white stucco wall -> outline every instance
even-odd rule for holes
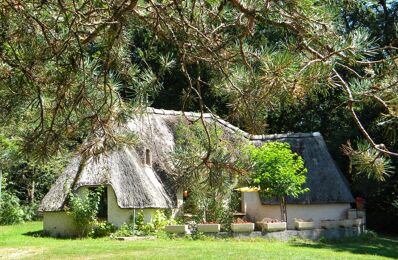
[[[44,232],[52,236],[57,237],[72,237],[77,235],[77,230],[73,220],[72,217],[65,212],[44,212],[43,215],[43,228]]]
[[[65,212],[43,212],[43,228],[45,232],[52,236],[71,237],[77,235],[77,230],[74,223],[72,217]],[[108,217],[107,221],[118,227],[127,222],[128,222],[134,211],[133,209],[123,209],[118,206],[116,196],[114,190],[109,184],[107,187],[107,196],[108,210],[107,208]],[[156,209],[149,208],[147,209],[143,209],[144,223],[148,223],[152,221]],[[78,191],[78,195],[82,196],[86,195],[88,191],[88,187],[81,187]],[[182,192],[178,192],[178,200],[177,204],[182,204]],[[136,209],[137,213],[142,209]]]
[[[310,205],[290,204],[287,205],[288,229],[294,229],[294,218],[311,219],[315,222],[315,227],[320,229],[320,220],[327,219],[347,219],[347,212],[350,207],[349,203],[346,204],[342,203],[340,204],[308,204]],[[242,210],[249,218],[253,218],[255,221],[259,221],[265,218],[270,218],[281,219],[279,205],[262,205],[260,199],[258,192],[244,192],[242,195]]]
[[[134,211],[133,209],[127,209],[121,208],[118,206],[116,196],[114,191],[112,187],[111,186],[107,186],[107,192],[108,214],[108,221],[117,227],[119,227],[124,223],[128,222]],[[147,223],[152,221],[152,217],[156,209],[143,209],[144,219],[144,223]],[[141,209],[136,209],[137,213]]]

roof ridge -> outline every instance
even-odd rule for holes
[[[317,137],[322,136],[320,132],[293,133],[277,134],[270,134],[256,135],[250,134],[236,126],[232,125],[232,124],[216,115],[210,113],[190,112],[172,110],[158,109],[151,107],[147,107],[147,112],[152,114],[165,115],[184,115],[190,117],[200,117],[201,115],[205,118],[213,119],[224,126],[233,131],[238,132],[248,139],[252,141],[258,141],[271,139],[294,138],[300,138]]]

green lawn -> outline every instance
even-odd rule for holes
[[[0,259],[7,258],[58,259],[132,259],[136,258],[143,259],[174,259],[178,258],[189,259],[379,259],[398,258],[398,239],[383,237],[354,239],[342,241],[338,243],[319,243],[303,241],[294,241],[287,243],[262,240],[215,240],[161,239],[150,241],[115,241],[108,238],[75,240],[37,237],[42,227],[42,222],[31,222],[22,225],[14,226],[0,226]]]

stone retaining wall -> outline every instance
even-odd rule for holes
[[[232,237],[240,239],[249,238],[254,238],[275,239],[283,241],[287,241],[294,238],[298,238],[310,240],[319,240],[320,238],[331,239],[337,239],[347,237],[353,237],[358,236],[364,232],[364,227],[352,227],[348,228],[324,229],[302,230],[288,230],[277,232],[266,232],[256,231],[249,233],[220,232],[213,235],[216,237],[224,238],[233,236]],[[212,234],[205,234],[210,236]]]

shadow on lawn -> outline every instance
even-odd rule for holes
[[[80,239],[77,237],[59,237],[61,236],[55,237],[51,236],[42,230],[36,230],[38,231],[33,231],[24,233],[21,235],[26,236],[28,236],[38,238],[49,238],[63,240],[71,240]]]
[[[313,244],[309,244],[300,242],[293,243],[292,246],[311,248],[318,249],[329,249],[333,250],[337,252],[349,252],[355,254],[371,255],[375,255],[393,258],[398,259],[398,239],[390,237],[373,237],[363,236],[356,238],[350,238],[344,239],[337,241],[333,240],[329,241],[324,241],[317,243]]]

